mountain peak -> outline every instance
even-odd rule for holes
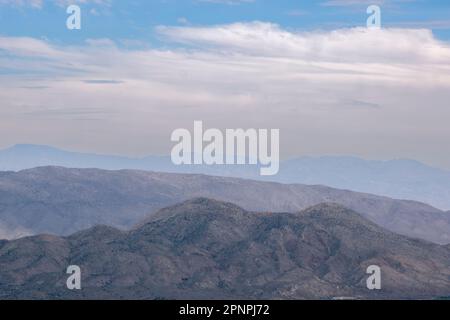
[[[116,228],[104,225],[97,225],[86,230],[80,231],[68,237],[72,240],[78,239],[89,238],[107,239],[116,238],[122,235],[122,231]]]
[[[217,200],[212,198],[204,197],[197,197],[190,199],[180,203],[172,207],[166,208],[171,210],[176,209],[183,209],[189,211],[193,211],[195,210],[202,211],[205,209],[209,210],[214,210],[219,211],[232,209],[235,210],[243,210],[242,208],[232,203],[224,201]]]
[[[369,220],[360,213],[359,213],[339,204],[330,202],[332,203],[321,203],[306,209],[300,213],[303,215],[311,217],[310,218],[322,220],[323,222],[330,221],[335,224],[351,226],[363,226],[370,229],[375,230],[381,229],[379,226]]]
[[[148,223],[155,222],[155,221],[168,219],[175,216],[183,214],[197,214],[199,215],[212,213],[230,215],[234,213],[241,213],[245,211],[240,207],[232,203],[226,202],[204,197],[199,197],[190,199],[175,205],[164,208],[158,211],[142,222],[136,227],[142,226]]]
[[[213,207],[220,208],[234,206],[232,207],[237,207],[235,204],[210,198],[204,197],[198,197],[191,199],[184,202],[179,205],[184,206],[188,206],[193,205],[191,206],[206,207],[210,208]]]

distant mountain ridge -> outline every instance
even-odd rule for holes
[[[107,225],[122,229],[128,229],[148,215],[162,208],[196,197],[205,197],[234,203],[247,210],[253,211],[296,212],[323,202],[334,202],[360,213],[373,222],[393,232],[442,244],[450,244],[450,215],[429,205],[413,201],[396,200],[385,197],[330,188],[322,186],[292,185],[224,177],[189,174],[165,173],[131,170],[112,171],[96,169],[69,169],[61,167],[43,167],[15,172],[0,172],[0,224],[12,232],[25,230],[33,234],[49,233],[59,235],[66,235],[98,225]]]
[[[0,171],[16,171],[43,166],[61,166],[71,168],[95,168],[111,170],[129,169],[181,173],[193,173],[244,178],[285,183],[295,183],[315,185],[323,185],[338,188],[387,196],[392,198],[413,200],[423,202],[444,210],[450,210],[450,171],[434,168],[412,160],[371,161],[353,157],[305,157],[283,161],[280,166],[280,171],[278,175],[270,177],[260,177],[258,168],[251,166],[174,166],[168,156],[152,156],[141,158],[133,158],[83,153],[70,152],[47,146],[27,145],[18,145],[0,151]]]
[[[321,204],[296,213],[280,213],[248,212],[233,204],[204,198],[197,198],[164,209],[129,231],[120,231],[111,227],[99,226],[63,238],[43,235],[11,241],[0,241],[0,299],[331,299],[339,297],[350,297],[360,299],[429,299],[450,295],[450,248],[412,239],[386,231],[355,212],[336,204]],[[82,273],[82,290],[66,290],[66,269],[69,264],[80,266]],[[378,265],[382,271],[382,290],[368,290],[366,286],[366,268],[371,265]]]

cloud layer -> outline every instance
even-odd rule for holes
[[[24,142],[43,143],[89,151],[131,154],[170,153],[170,131],[180,127],[191,127],[194,120],[203,120],[206,126],[222,128],[281,128],[282,156],[346,153],[376,158],[409,157],[450,168],[450,156],[445,148],[450,132],[447,120],[450,116],[448,101],[450,97],[450,48],[448,44],[437,40],[429,30],[395,29],[369,30],[361,28],[308,32],[285,30],[271,23],[254,22],[208,27],[158,27],[156,31],[168,49],[128,49],[107,39],[91,40],[79,47],[63,47],[39,39],[0,37],[0,86],[7,89],[0,92],[0,103],[2,145]]]

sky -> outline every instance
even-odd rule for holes
[[[169,154],[173,145],[170,139],[171,132],[178,128],[192,129],[194,120],[202,120],[205,127],[222,129],[231,128],[280,129],[280,149],[282,158],[310,155],[354,155],[371,159],[409,158],[450,169],[449,137],[450,132],[450,2],[431,0],[321,0],[315,1],[199,0],[122,1],[114,0],[0,0],[0,148],[21,143],[44,144],[77,151],[139,156],[154,154]],[[81,7],[81,30],[70,30],[66,28],[67,6],[75,3]],[[366,8],[373,3],[381,7],[381,29],[368,29]]]

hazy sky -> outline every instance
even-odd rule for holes
[[[192,128],[194,120],[203,120],[205,127],[228,128],[280,128],[282,157],[307,155],[348,154],[377,159],[411,158],[450,169],[450,2],[401,0],[369,1],[357,0],[301,1],[223,0],[145,1],[83,0],[0,0],[0,148],[19,143],[47,144],[72,150],[129,155],[170,154],[170,133],[177,128]],[[65,25],[67,4],[76,2],[82,9],[82,30],[68,30]],[[369,30],[365,27],[368,4],[379,4],[382,9],[382,30]]]

